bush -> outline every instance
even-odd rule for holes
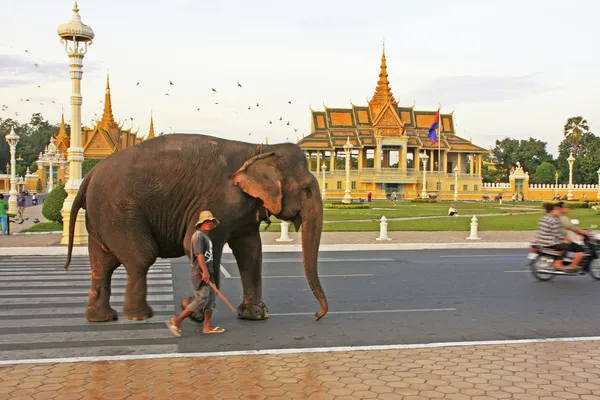
[[[367,204],[343,203],[330,203],[332,204],[327,204],[326,203],[325,208],[332,209],[369,209],[372,207],[371,206]]]
[[[102,161],[102,159],[86,159],[82,164],[82,178],[84,178],[89,171],[96,165]]]
[[[414,198],[416,199],[411,199],[411,202],[416,203],[435,203],[439,201],[436,199],[432,199]]]
[[[573,209],[580,208],[588,208],[595,204],[595,202],[590,202],[570,201],[563,201],[568,207]],[[545,201],[547,202],[542,202],[542,207],[545,207],[547,203],[548,204],[554,204],[558,202],[559,201],[549,201],[551,202]]]
[[[58,223],[62,223],[62,216],[60,212],[67,194],[62,184],[57,184],[44,200],[42,208],[42,215],[47,219]]]

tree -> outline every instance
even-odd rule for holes
[[[559,156],[557,160],[557,165],[560,172],[560,183],[568,183],[569,179],[569,166],[567,160],[571,153],[575,158],[573,169],[573,182],[577,184],[593,184],[598,182],[597,170],[600,165],[600,138],[589,132],[585,132],[579,135],[576,146],[566,138],[559,144]]]
[[[524,171],[533,176],[538,166],[545,162],[554,163],[552,155],[546,150],[547,143],[533,138],[526,140],[519,140],[506,138],[501,141],[496,140],[496,147],[492,150],[492,154],[498,174],[498,180],[501,182],[508,182],[511,168],[515,166],[517,162],[520,162]]]
[[[498,182],[499,172],[494,168],[490,168],[490,164],[484,164],[482,167],[482,178],[483,182],[488,183],[493,183]]]
[[[564,136],[567,143],[571,146],[571,150],[574,154],[579,152],[583,143],[585,135],[589,133],[589,129],[588,125],[587,120],[580,116],[579,116],[569,118],[564,126]]]
[[[531,177],[532,183],[539,184],[550,184],[555,182],[555,178],[556,168],[553,163],[544,162],[538,166],[536,170],[534,175]]]
[[[82,178],[85,177],[88,172],[96,165],[103,160],[99,159],[86,159],[82,164]]]

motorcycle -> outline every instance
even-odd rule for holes
[[[584,255],[576,270],[567,272],[554,269],[553,264],[557,259],[563,257],[563,263],[565,269],[570,267],[574,253],[568,252],[563,256],[563,252],[553,249],[543,247],[533,242],[529,248],[530,252],[527,257],[529,261],[529,268],[534,277],[541,281],[549,281],[558,275],[567,276],[576,276],[588,274],[594,279],[600,280],[600,235],[594,233],[590,230],[586,230],[590,233],[592,233],[591,237],[584,237]],[[579,221],[572,220],[573,225],[577,225]]]

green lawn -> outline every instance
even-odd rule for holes
[[[380,202],[372,202],[372,209],[325,209],[324,214],[324,221],[331,221],[364,220],[379,220],[383,215],[387,218],[401,218],[423,216],[445,216],[451,203],[447,202],[439,203],[421,203],[399,202],[394,205],[390,202],[378,201]],[[491,203],[456,203],[455,206],[461,215],[505,214],[532,211],[541,211],[541,204],[533,203],[523,203],[513,206],[512,203],[505,203],[502,205]]]
[[[536,230],[539,221],[543,214],[541,203],[517,203],[514,207],[510,201],[503,204],[474,202],[454,203],[460,214],[460,217],[448,217],[447,212],[450,202],[434,203],[422,203],[400,202],[393,206],[389,201],[372,202],[374,209],[352,209],[348,210],[332,209],[325,209],[324,216],[323,232],[357,231],[379,231],[379,220],[383,214],[388,220],[388,231],[469,231],[472,216],[476,215],[478,219],[478,230],[485,231]],[[580,227],[589,228],[593,225],[600,225],[600,217],[593,209],[572,209],[569,214],[570,218],[580,219]],[[268,231],[280,232],[280,221],[273,217],[273,222]],[[440,218],[428,218],[393,221],[393,218],[424,217],[436,217]],[[261,224],[261,230],[265,230],[265,225]],[[503,214],[497,216],[485,214]],[[294,231],[294,227],[290,226],[290,231]]]
[[[43,232],[62,231],[63,227],[61,223],[53,222],[41,222],[39,223],[34,225],[22,231],[23,232]]]

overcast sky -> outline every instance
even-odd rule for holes
[[[580,1],[530,0],[494,2],[475,0],[366,1],[202,0],[80,0],[81,18],[97,35],[84,60],[83,91],[83,123],[89,125],[95,114],[102,115],[106,72],[110,71],[114,117],[147,133],[151,109],[157,132],[195,132],[254,142],[292,140],[310,133],[310,107],[315,110],[365,104],[375,91],[384,37],[390,84],[399,104],[434,111],[441,102],[443,113],[453,110],[458,134],[486,148],[502,137],[525,138],[531,136],[549,142],[549,150],[556,154],[565,120],[578,114],[587,118],[592,131],[600,129],[600,110],[596,94],[600,92],[600,56],[598,52],[600,1]],[[0,29],[0,103],[10,107],[0,115],[26,122],[33,112],[40,111],[53,122],[60,121],[60,102],[64,103],[67,121],[70,117],[68,59],[56,33],[57,26],[71,19],[72,0],[0,0],[3,18]]]

